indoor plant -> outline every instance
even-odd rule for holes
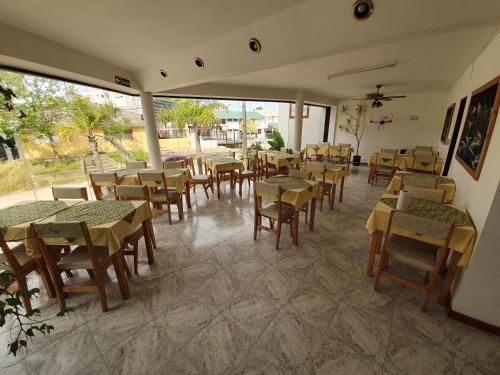
[[[352,165],[359,166],[361,160],[361,156],[359,154],[359,149],[362,138],[364,131],[366,122],[367,100],[363,100],[350,112],[349,105],[342,105],[339,112],[345,116],[345,124],[339,125],[339,128],[347,132],[348,133],[352,133],[355,137],[357,142],[355,155],[353,156]]]

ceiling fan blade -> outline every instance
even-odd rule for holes
[[[366,100],[366,98],[352,98],[352,100]]]
[[[384,98],[406,98],[406,95],[400,95],[398,96],[387,96]]]
[[[381,97],[383,98],[379,98],[379,100],[387,101],[391,101],[393,99],[390,97]]]

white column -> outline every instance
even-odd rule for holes
[[[242,139],[241,137],[242,143],[242,147],[243,157],[246,158],[247,156],[247,120],[246,107],[246,103],[243,99],[242,104]]]
[[[152,93],[140,91],[140,96],[144,120],[145,126],[145,131],[147,143],[151,166],[153,168],[161,168],[162,164],[160,146],[157,129],[157,125],[154,111],[153,98]]]
[[[303,98],[303,91],[298,89],[295,104],[295,116],[294,147],[294,151],[300,151],[301,149],[302,132],[303,118],[303,107],[304,103]]]

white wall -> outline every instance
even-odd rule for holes
[[[376,109],[369,108],[366,115],[366,127],[361,142],[359,153],[362,157],[362,162],[367,162],[370,155],[382,148],[412,148],[416,145],[430,145],[438,148],[441,131],[444,121],[446,111],[445,107],[447,92],[436,91],[436,92],[402,93],[407,95],[407,98],[397,99],[383,103],[383,107]],[[347,105],[350,110],[354,110],[357,102],[352,100],[344,100],[339,103],[336,125],[335,138],[335,143],[351,143],[356,149],[356,141],[355,136],[338,127],[345,124],[345,116],[340,111],[341,105]],[[393,122],[378,129],[376,124],[370,124],[370,118],[377,121],[386,116],[393,116]],[[414,115],[418,116],[418,121],[412,121],[408,118]]]
[[[478,234],[474,256],[469,267],[464,268],[453,290],[452,308],[456,311],[494,325],[500,326],[500,294],[498,290],[500,286],[500,249],[498,235],[500,216],[500,192],[498,188],[500,181],[500,117],[498,115],[479,180],[475,181],[454,158],[450,168],[449,176],[453,178],[457,185],[456,204],[467,207],[474,221]],[[493,41],[463,74],[450,90],[446,105],[456,102],[455,112],[452,124],[454,126],[460,100],[464,95],[468,97],[462,125],[465,119],[471,92],[500,74],[500,36],[498,35]],[[448,146],[441,145],[442,154],[446,154]],[[441,110],[444,114],[445,105]]]
[[[316,144],[323,141],[323,136],[325,116],[325,107],[309,106],[309,118],[303,118],[303,121],[301,148],[304,148],[306,144],[314,143]],[[295,118],[289,119],[289,103],[279,103],[278,108],[279,115],[278,130],[282,136],[285,142],[285,146],[288,148],[293,148],[295,131]]]

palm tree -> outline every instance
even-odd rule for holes
[[[71,99],[68,105],[70,123],[59,126],[58,130],[60,135],[67,138],[76,133],[83,133],[87,139],[88,145],[92,152],[98,172],[103,172],[103,168],[99,153],[98,136],[108,141],[127,159],[131,159],[130,153],[123,148],[118,139],[125,131],[128,127],[128,119],[122,118],[118,109],[110,103],[106,103],[100,105],[92,103],[89,99],[75,94]],[[96,130],[101,130],[104,135],[96,134]]]
[[[228,110],[224,104],[215,101],[207,102],[196,99],[180,99],[176,101],[174,106],[170,108],[162,108],[158,113],[158,120],[165,123],[170,122],[180,130],[184,129],[187,124],[195,136],[195,141],[198,167],[198,171],[202,171],[201,150],[201,130],[216,127],[219,123],[214,111],[219,109]]]

